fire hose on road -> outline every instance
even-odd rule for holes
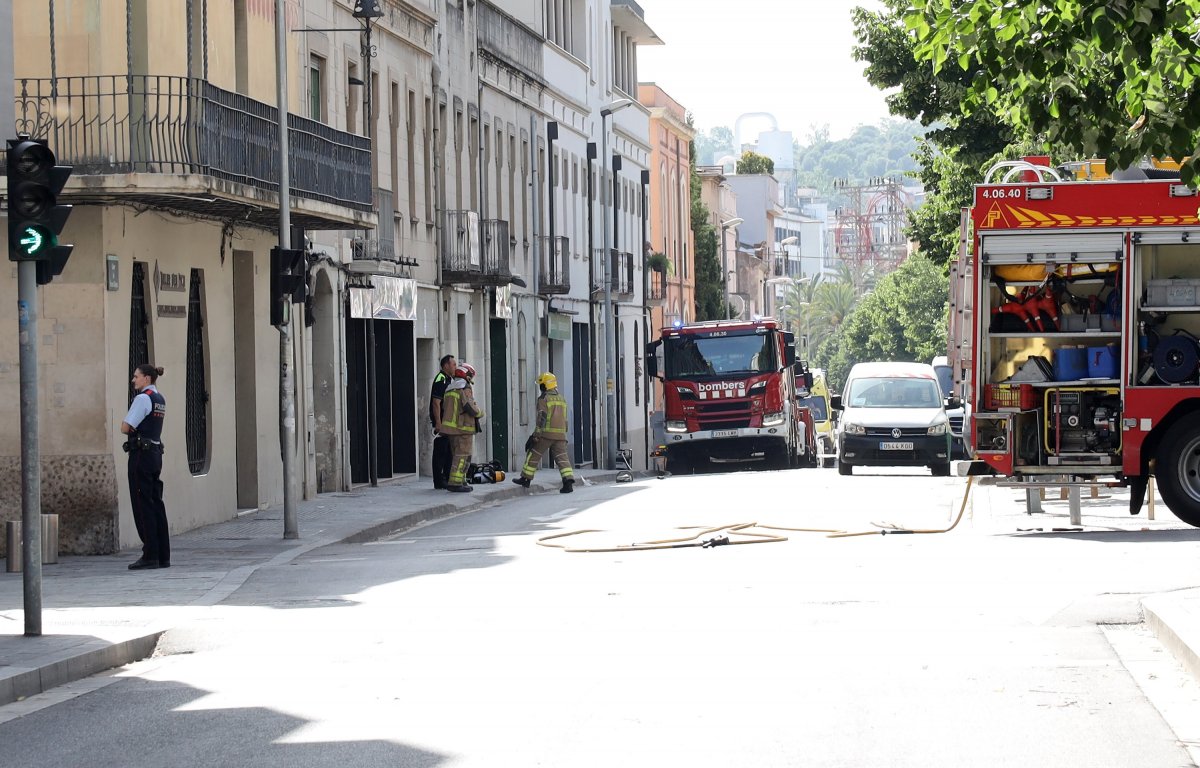
[[[599,529],[585,529],[548,535],[536,540],[539,545],[574,553],[620,552],[686,548],[713,548],[719,546],[784,542],[788,540],[787,536],[767,532],[772,531],[815,533],[825,533],[828,538],[842,538],[875,535],[902,534],[938,534],[950,532],[959,524],[967,508],[974,477],[968,477],[960,507],[954,520],[947,528],[923,529],[903,527],[888,523],[874,523],[876,530],[848,531],[837,529],[784,527],[754,522],[702,527],[689,527],[682,530],[695,530],[691,534],[675,538],[671,538],[604,547],[573,547],[560,543],[553,543],[569,537],[605,532]]]

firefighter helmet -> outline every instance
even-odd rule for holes
[[[463,362],[459,362],[454,371],[455,377],[471,380],[476,376],[476,371],[474,367],[468,363]]]
[[[547,390],[556,389],[557,387],[557,378],[553,373],[545,372],[538,376],[535,383]]]

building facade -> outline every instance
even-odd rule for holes
[[[428,424],[428,388],[441,355],[451,353],[477,367],[476,395],[488,412],[473,455],[516,466],[533,421],[538,372],[555,371],[572,406],[571,442],[576,465],[606,466],[611,448],[631,449],[635,466],[645,466],[648,437],[643,359],[649,312],[643,287],[650,157],[649,111],[636,103],[636,47],[659,42],[635,3],[582,0],[477,0],[285,1],[291,245],[305,250],[308,301],[294,306],[290,348],[270,324],[270,249],[280,242],[275,2],[193,0],[165,3],[103,0],[51,0],[33,13],[20,8],[13,21],[15,129],[47,140],[74,173],[61,199],[76,206],[62,237],[76,248],[62,276],[39,290],[41,426],[43,512],[59,514],[64,553],[110,552],[136,543],[118,429],[132,396],[128,382],[133,365],[148,361],[167,369],[159,385],[168,402],[163,479],[174,532],[229,519],[240,511],[283,502],[279,381],[284,360],[296,373],[296,493],[304,497],[428,472],[432,434]],[[0,334],[0,464],[0,518],[20,518],[17,342],[12,334]],[[15,273],[0,280],[0,306],[15,307]],[[17,323],[12,309],[0,309],[0,322]],[[609,445],[610,402],[616,429]]]

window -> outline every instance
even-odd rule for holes
[[[129,343],[129,361],[128,370],[132,371],[136,366],[151,362],[150,353],[150,330],[149,315],[147,311],[145,283],[146,264],[134,261],[131,280],[131,297]],[[128,403],[130,406],[137,393],[130,383],[128,395]]]
[[[206,384],[206,336],[202,284],[202,270],[192,269],[190,273],[190,285],[186,350],[186,367],[185,438],[189,469],[193,475],[203,474],[207,469],[209,461],[209,444],[208,423],[209,397]]]
[[[308,97],[309,117],[314,120],[324,122],[324,86],[325,60],[320,56],[312,55],[310,59],[308,82]]]

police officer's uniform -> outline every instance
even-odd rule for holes
[[[136,528],[143,544],[142,557],[134,566],[141,567],[170,567],[169,526],[166,515],[161,478],[163,447],[161,438],[166,409],[165,399],[151,383],[135,397],[124,422],[133,428],[125,445],[128,452],[128,476],[132,510]]]

